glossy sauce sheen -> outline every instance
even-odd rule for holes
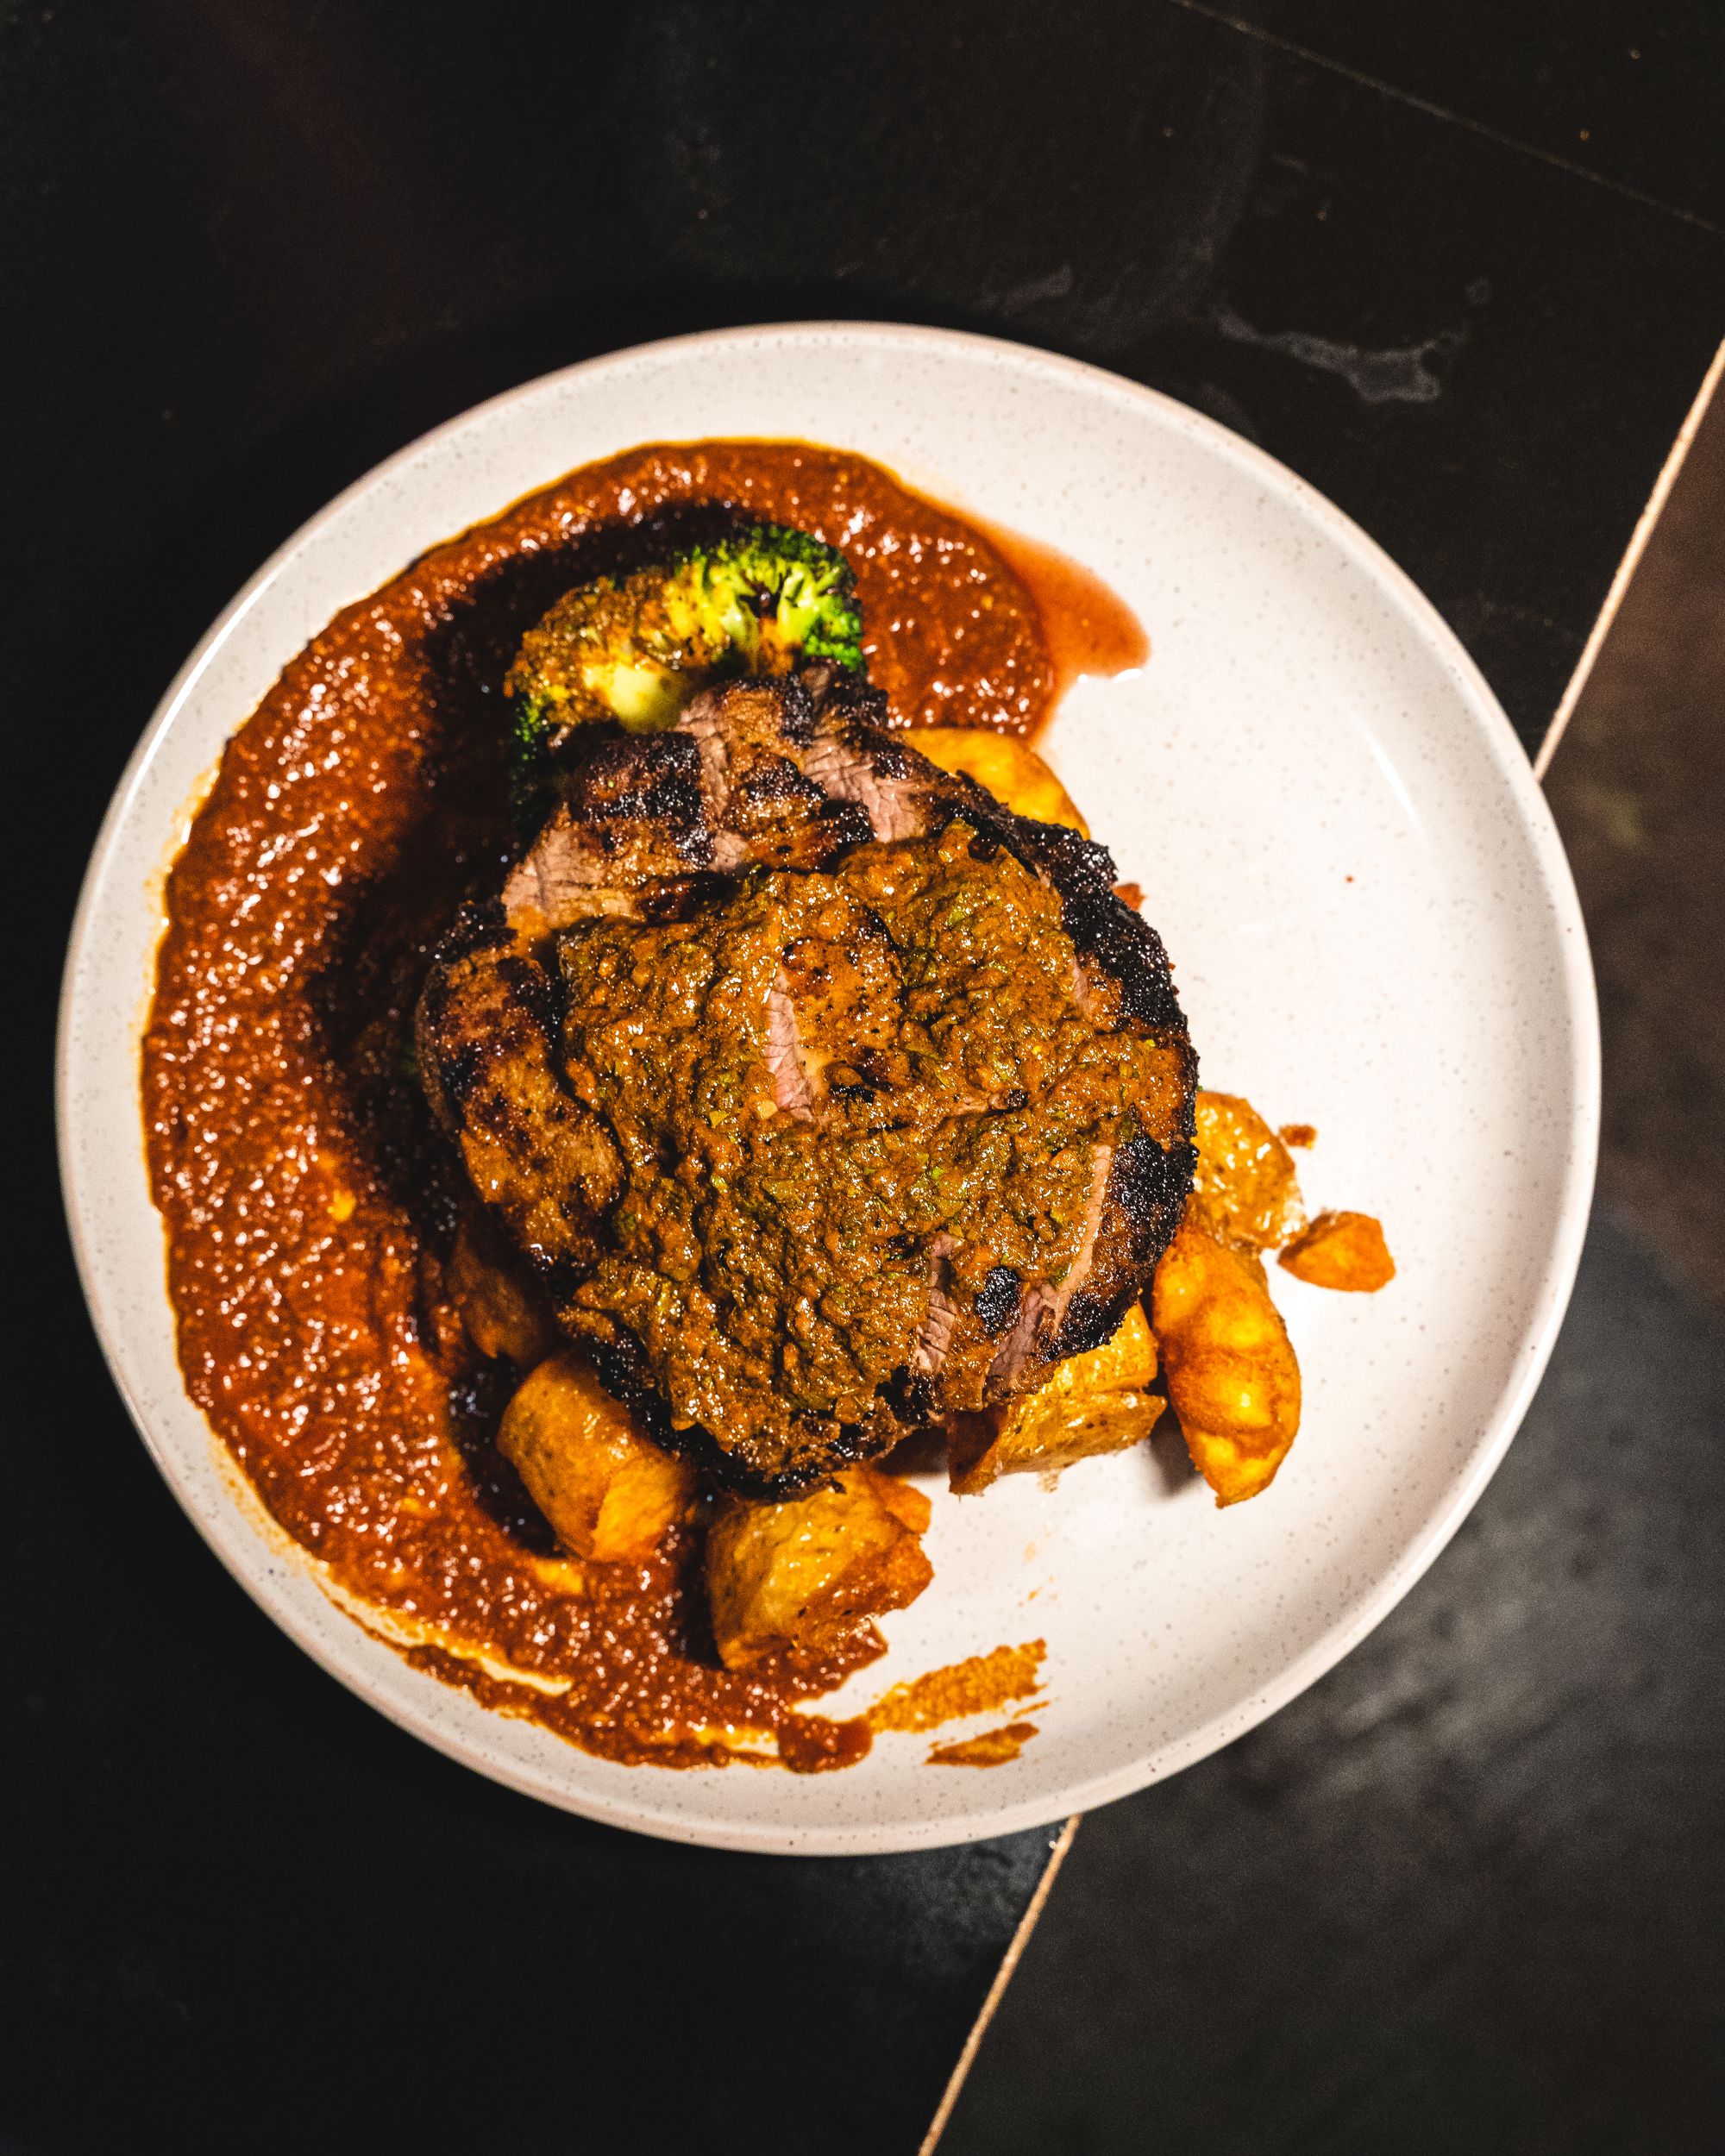
[[[149,1169],[169,1238],[168,1280],[186,1386],[283,1529],[353,1595],[384,1610],[412,1662],[612,1759],[682,1766],[749,1757],[814,1771],[861,1758],[870,1730],[795,1709],[881,1651],[871,1636],[826,1666],[739,1677],[719,1667],[707,1636],[696,1531],[678,1531],[647,1566],[573,1565],[561,1557],[491,1439],[516,1374],[472,1349],[442,1282],[459,1185],[450,1151],[430,1129],[404,1048],[423,966],[462,895],[496,885],[507,849],[504,673],[520,635],[569,584],[640,560],[715,503],[800,527],[844,549],[856,568],[871,673],[898,725],[974,725],[1030,735],[1076,672],[1114,672],[1145,655],[1138,624],[1094,577],[1042,549],[965,522],[858,457],[796,443],[713,442],[643,448],[579,471],[430,553],[332,623],[293,661],[229,746],[166,887],[168,918],[142,1065]]]

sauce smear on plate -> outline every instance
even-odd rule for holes
[[[378,1632],[420,1666],[614,1760],[681,1766],[737,1759],[821,1771],[862,1757],[871,1729],[801,1708],[883,1650],[870,1633],[825,1663],[737,1676],[718,1664],[699,1591],[687,1591],[699,1534],[678,1529],[645,1564],[574,1565],[561,1557],[492,1438],[518,1372],[477,1354],[443,1281],[461,1192],[452,1151],[431,1128],[411,1060],[411,1018],[429,956],[463,897],[497,883],[508,846],[505,674],[519,636],[569,585],[646,561],[666,539],[737,511],[800,527],[844,549],[856,569],[871,674],[897,726],[966,725],[1032,735],[1071,676],[1139,663],[1146,648],[1135,619],[1086,572],[919,497],[862,457],[797,443],[718,442],[643,448],[584,468],[427,554],[379,592],[342,611],[295,658],[229,746],[166,885],[167,923],[142,1057],[152,1187],[168,1232],[168,1282],[186,1386],[281,1529],[323,1565],[341,1598],[379,1613]]]

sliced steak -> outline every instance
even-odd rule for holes
[[[1066,829],[1027,823],[881,728],[877,703],[832,669],[810,668],[798,680],[737,682],[699,695],[669,732],[640,738],[596,733],[557,774],[558,800],[492,902],[467,909],[437,956],[419,1006],[418,1056],[428,1095],[480,1191],[544,1276],[565,1328],[593,1344],[608,1381],[636,1401],[662,1438],[704,1460],[720,1482],[757,1494],[783,1493],[888,1447],[909,1429],[1035,1388],[1059,1360],[1108,1338],[1172,1236],[1189,1188],[1195,1066],[1159,938],[1115,893],[1107,852]],[[987,943],[999,925],[1011,906],[1025,912],[1025,955]],[[1005,1014],[1035,1010],[1020,1048]]]

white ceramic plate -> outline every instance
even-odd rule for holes
[[[1346,517],[1271,459],[1181,405],[1093,369],[1000,342],[906,328],[819,323],[681,339],[580,366],[496,399],[421,440],[352,487],[280,549],[210,630],[157,711],[118,790],[90,867],[67,963],[59,1072],[64,1177],[82,1273],[108,1359],[146,1441],[182,1504],[235,1576],[309,1653],[407,1728],[482,1771],[570,1810],[647,1832],[724,1846],[809,1852],[896,1851],[1001,1833],[1113,1799],[1194,1761],[1247,1730],[1334,1664],[1409,1589],[1464,1518],[1507,1446],[1541,1373],[1574,1276],[1590,1195],[1598,1111],[1596,1015],[1583,928],[1561,848],[1524,755],[1484,680],[1421,594]],[[982,1772],[925,1766],[926,1739],[885,1736],[856,1770],[810,1779],[744,1768],[678,1773],[609,1764],[415,1671],[335,1606],[313,1567],[272,1529],[181,1386],[142,1150],[137,1047],[160,924],[160,880],[221,747],[310,636],[424,548],[580,464],[649,439],[787,435],[861,450],[940,497],[1063,549],[1099,573],[1141,616],[1154,649],[1143,670],[1070,693],[1046,749],[1167,940],[1207,1081],[1321,1133],[1302,1167],[1308,1201],[1380,1214],[1401,1272],[1378,1297],[1333,1295],[1275,1276],[1306,1380],[1304,1430],[1271,1492],[1223,1514],[1195,1482],[1170,1492],[1146,1451],[1080,1465],[1051,1493],[1021,1477],[966,1502],[935,1491],[932,1589],[886,1623],[892,1651],[846,1697],[1003,1643],[1047,1639],[1040,1733],[1016,1762]]]

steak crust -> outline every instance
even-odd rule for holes
[[[1115,868],[1107,849],[1069,830],[1018,818],[967,777],[942,772],[879,724],[879,701],[837,670],[813,666],[794,678],[731,683],[699,695],[670,731],[641,737],[596,733],[556,775],[557,801],[492,899],[466,907],[437,954],[419,1003],[417,1052],[429,1101],[460,1150],[474,1186],[543,1275],[564,1326],[594,1345],[605,1381],[637,1408],[659,1439],[697,1459],[724,1486],[762,1496],[792,1493],[950,1413],[1032,1390],[1063,1357],[1101,1345],[1145,1289],[1182,1215],[1190,1183],[1195,1065],[1160,937],[1114,894]],[[1076,1253],[1052,1277],[997,1269],[971,1293],[959,1288],[951,1238],[935,1233],[904,1257],[924,1284],[921,1317],[902,1358],[861,1413],[792,1413],[772,1432],[712,1429],[672,1413],[643,1341],[624,1324],[600,1323],[576,1299],[614,1241],[611,1217],[629,1176],[623,1148],[599,1102],[571,1086],[561,1035],[568,993],[558,947],[578,924],[606,918],[646,923],[687,920],[723,900],[749,871],[825,872],[862,846],[934,837],[959,823],[978,859],[1007,853],[1059,899],[1059,923],[1072,947],[1071,1000],[1099,1028],[1160,1043],[1170,1075],[1112,1141],[1095,1146]],[[800,1059],[783,972],[767,994],[762,1050],[779,1106],[804,1125],[819,1117],[823,1080]]]

